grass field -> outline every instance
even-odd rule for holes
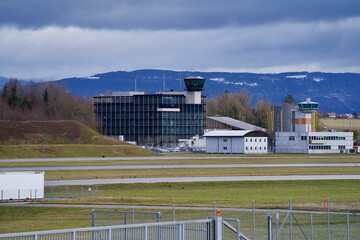
[[[38,145],[0,145],[0,159],[28,158],[50,158],[93,157],[100,157],[104,156],[109,157],[148,156],[155,156],[159,154],[153,152],[146,149],[141,148],[137,146],[129,145],[102,145],[80,144],[40,144]]]
[[[326,129],[335,129],[339,131],[348,130],[348,129],[355,130],[360,130],[360,119],[337,119],[323,118],[319,120],[328,128]]]
[[[129,184],[112,184],[99,186],[99,197],[65,201],[74,203],[109,204],[155,205],[166,205],[170,206],[173,204],[180,206],[210,206],[215,202],[222,207],[250,207],[253,200],[257,202],[258,207],[265,208],[280,208],[286,206],[289,198],[293,198],[294,206],[303,209],[321,209],[322,205],[323,196],[329,197],[334,205],[333,209],[345,209],[355,211],[360,211],[360,180],[309,180],[305,181],[280,181],[214,182],[180,183]]]
[[[187,168],[161,169],[132,169],[110,170],[76,170],[54,171],[46,171],[45,176],[45,180],[62,180],[85,179],[102,179],[125,178],[146,178],[169,177],[203,177],[226,176],[255,176],[278,175],[324,175],[339,174],[343,175],[360,174],[360,163],[358,167],[290,167],[268,168]]]
[[[105,160],[106,158],[100,161],[98,160],[76,161],[76,157],[73,161],[52,161],[38,162],[34,161],[26,162],[0,162],[0,167],[44,167],[67,166],[98,166],[121,165],[167,165],[196,164],[251,164],[284,163],[360,163],[360,155],[340,155],[322,156],[294,155],[293,157],[287,156],[281,156],[274,154],[266,156],[259,155],[255,157],[241,155],[239,158],[220,158],[190,159],[163,159],[164,155],[160,155],[150,152],[144,152],[149,156],[153,155],[159,157],[158,159],[134,160],[136,159],[128,160]],[[191,155],[194,156],[204,156],[200,154],[198,155]],[[134,148],[135,151],[139,150],[138,148]],[[204,155],[210,157],[214,155]],[[108,153],[106,156],[109,157]],[[220,156],[224,157],[224,155]]]

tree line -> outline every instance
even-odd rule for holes
[[[268,124],[269,112],[271,105],[271,101],[266,101],[261,98],[258,98],[255,107],[251,109],[251,100],[250,93],[244,89],[237,93],[231,93],[226,90],[224,94],[219,95],[212,98],[208,98],[206,102],[206,112],[208,116],[215,116],[215,115],[231,117],[232,118],[252,124],[265,128],[269,128]]]
[[[60,85],[53,82],[34,83],[28,84],[23,84],[19,81],[15,79],[10,79],[2,88],[0,100],[0,120],[26,121],[33,120],[74,120],[79,121],[93,128],[96,128],[96,121],[92,109],[92,103],[88,99],[75,96],[70,93],[64,85]]]

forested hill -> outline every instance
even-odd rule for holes
[[[246,89],[251,95],[253,105],[259,97],[268,100],[275,104],[282,103],[286,95],[292,94],[297,102],[305,101],[305,97],[309,97],[314,101],[319,102],[319,107],[326,112],[348,113],[356,111],[360,113],[360,74],[354,73],[333,73],[311,72],[292,72],[273,74],[238,73],[222,72],[183,72],[160,70],[136,70],[138,71],[127,72],[123,71],[104,73],[85,78],[71,78],[59,80],[58,83],[64,83],[74,95],[91,97],[92,95],[115,91],[135,91],[135,78],[137,91],[145,91],[152,93],[163,90],[163,80],[165,77],[165,90],[169,92],[172,88],[175,91],[184,89],[183,79],[186,77],[196,75],[206,78],[204,93],[207,97],[212,97],[216,95],[221,94],[226,90],[233,93]]]

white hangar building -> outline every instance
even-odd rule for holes
[[[257,130],[223,130],[219,131],[210,131],[203,136],[206,137],[206,153],[210,153],[237,154],[264,154],[268,152],[268,139],[269,135],[265,132]]]

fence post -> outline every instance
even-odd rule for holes
[[[158,212],[157,217],[157,222],[161,222],[161,212]]]
[[[173,221],[175,221],[175,204],[173,204]]]
[[[38,238],[38,234],[34,234],[34,236],[33,240],[37,240]]]
[[[76,231],[73,231],[72,234],[72,238],[70,239],[75,240],[76,240]]]
[[[328,228],[328,240],[330,240],[330,222],[329,207],[329,198],[327,198],[327,218],[328,222],[327,220]]]
[[[81,187],[81,198],[83,198],[83,187]]]
[[[311,240],[313,240],[313,226],[312,219],[312,215],[310,215],[310,228]]]
[[[255,202],[253,199],[253,240],[255,240]]]
[[[132,209],[132,224],[134,224],[134,206]]]
[[[216,202],[214,202],[214,218],[216,215]]]
[[[144,226],[144,235],[143,239],[146,240],[147,240],[147,234],[148,230],[147,226]]]
[[[18,189],[18,199],[20,199],[20,189]]]
[[[288,239],[292,240],[292,216],[293,218],[292,213],[292,206],[291,197],[289,200],[289,220],[290,234],[290,238]]]
[[[214,227],[215,233],[214,240],[223,240],[222,238],[223,228],[222,230],[223,224],[222,217],[220,216],[215,216],[214,218],[214,222],[215,226]]]
[[[95,227],[95,223],[96,213],[94,209],[93,209],[91,213],[91,219],[92,223],[91,226],[94,227]]]
[[[111,237],[112,233],[111,229],[109,226],[108,233],[108,240],[111,240],[112,236]]]
[[[279,223],[279,213],[276,213],[276,240],[279,240],[279,227],[278,229]]]
[[[272,217],[270,213],[269,212],[267,217],[268,223],[268,240],[272,240]]]
[[[347,240],[349,240],[349,234],[350,236],[349,227],[349,223],[350,225],[349,220],[349,213],[347,213]]]

